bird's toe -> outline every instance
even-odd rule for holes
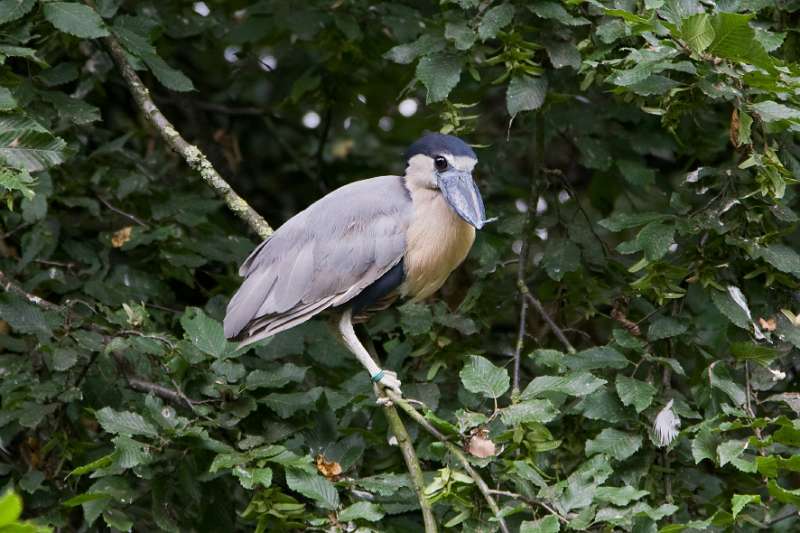
[[[381,378],[380,383],[382,386],[394,390],[397,394],[401,394],[401,381],[397,377],[396,373],[389,371],[384,371],[384,376]]]

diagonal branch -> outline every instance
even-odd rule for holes
[[[520,290],[528,301],[537,311],[547,323],[553,332],[565,348],[569,354],[573,354],[577,353],[575,349],[565,335],[563,331],[550,316],[544,308],[540,301],[535,297],[533,295],[525,284],[521,284]]]
[[[405,399],[390,389],[385,389],[383,392],[390,398],[392,402],[398,406],[427,431],[438,440],[443,443],[450,453],[454,455],[467,473],[473,480],[492,511],[503,533],[510,533],[508,527],[493,496],[491,490],[479,474],[472,466],[467,458],[461,449],[448,440],[446,436],[428,422],[422,414],[418,411]]]
[[[60,306],[26,291],[5,274],[4,272],[0,271],[0,287],[6,292],[12,293],[22,297],[29,302],[42,308],[48,310],[61,310]]]
[[[226,204],[229,209],[247,223],[252,230],[262,238],[270,237],[273,230],[264,218],[259,215],[248,203],[238,195],[216,170],[203,152],[197,147],[187,142],[157,107],[150,95],[149,91],[131,65],[122,46],[115,37],[110,36],[105,38],[107,46],[131,92],[138,107],[149,123],[154,127],[169,146],[182,157],[191,168],[199,173],[202,178]]]

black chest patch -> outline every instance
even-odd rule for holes
[[[391,293],[403,283],[405,277],[404,262],[402,258],[398,263],[374,282],[368,286],[354,298],[350,302],[354,314],[358,314],[363,311],[369,308],[374,304]]]

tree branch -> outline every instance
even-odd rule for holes
[[[437,527],[431,504],[424,493],[424,481],[420,464],[411,439],[403,422],[394,406],[388,403],[388,397],[381,387],[374,385],[375,394],[383,400],[387,400],[382,406],[390,428],[397,440],[407,468],[415,492],[419,502],[425,528],[425,533],[437,533]],[[372,339],[367,335],[364,345],[375,361],[379,363],[379,359]],[[362,324],[360,330],[366,331]]]
[[[577,353],[576,349],[575,349],[565,335],[563,331],[553,320],[544,308],[539,300],[533,296],[527,286],[523,284],[520,288],[520,290],[528,301],[537,311],[547,323],[553,332],[565,348],[568,353],[573,354]]]
[[[4,272],[0,271],[0,285],[4,291],[18,295],[33,304],[48,310],[61,310],[60,306],[26,291],[5,274]]]
[[[447,437],[430,424],[407,400],[393,391],[385,388],[382,392],[434,437],[445,445],[449,452],[455,456],[469,476],[475,481],[476,485],[491,509],[503,533],[511,533],[507,525],[494,498],[490,489],[480,475],[472,466],[462,450],[447,439]]]
[[[140,110],[151,125],[155,128],[170,147],[182,157],[191,168],[199,173],[202,178],[224,201],[230,210],[247,223],[250,228],[262,238],[266,238],[272,234],[272,228],[247,202],[238,195],[216,170],[202,151],[197,147],[187,142],[157,107],[148,90],[130,64],[121,45],[114,36],[104,38],[108,48],[131,92]]]

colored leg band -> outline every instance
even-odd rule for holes
[[[372,376],[371,377],[371,381],[375,383],[378,383],[384,376],[385,375],[384,370],[380,370]]]

